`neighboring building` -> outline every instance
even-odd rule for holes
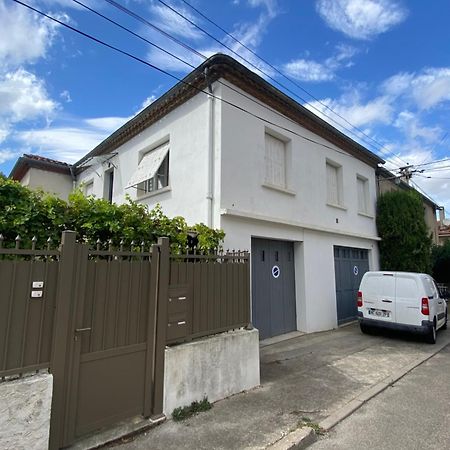
[[[438,205],[425,195],[415,189],[406,182],[402,180],[391,172],[385,169],[380,167],[377,172],[377,182],[379,195],[384,194],[382,193],[398,190],[413,190],[419,193],[423,200],[424,214],[425,221],[432,238],[433,244],[439,244],[439,228],[436,213],[440,208]]]
[[[218,54],[210,58],[164,95],[111,135],[75,165],[77,185],[82,185],[86,193],[121,203],[127,193],[135,201],[153,206],[159,202],[168,216],[182,215],[190,223],[201,222],[226,231],[225,248],[250,249],[252,257],[252,320],[264,338],[297,330],[308,332],[330,329],[357,317],[356,292],[364,271],[378,269],[378,240],[375,217],[377,191],[375,171],[381,159],[343,134],[230,57]]]
[[[445,218],[445,212],[444,207],[440,207],[439,210],[439,223],[438,221],[439,229],[439,244],[442,245],[446,242],[450,240],[450,220]]]
[[[57,195],[61,198],[67,200],[68,196],[73,189],[75,179],[72,175],[72,166],[66,163],[36,155],[29,154],[25,154],[18,159],[10,174],[10,178],[19,181],[23,185],[34,189],[38,188]]]

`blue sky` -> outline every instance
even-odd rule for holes
[[[433,163],[450,157],[450,59],[448,25],[450,18],[450,2],[443,0],[428,2],[420,0],[226,0],[219,1],[193,0],[163,0],[169,5],[203,28],[245,59],[244,63],[274,84],[275,80],[291,91],[290,95],[330,122],[388,161],[387,167],[393,170],[408,163],[424,171],[412,177],[415,183],[450,212],[450,160]],[[120,55],[45,19],[10,0],[0,0],[0,171],[8,174],[18,156],[24,153],[36,153],[64,161],[74,162],[174,84],[175,80],[144,65]],[[69,24],[123,49],[179,77],[189,72],[191,68],[119,29],[71,0],[24,0],[29,4]],[[219,51],[234,54],[177,15],[158,0],[116,0],[121,4],[207,57]],[[103,0],[79,0],[85,4],[116,21],[195,66],[202,62],[202,58]],[[252,50],[248,51],[190,8],[189,3]],[[259,60],[255,54],[262,57],[269,65]]]

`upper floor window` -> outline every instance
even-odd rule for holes
[[[368,179],[359,175],[357,177],[357,185],[358,207],[358,212],[369,214],[369,192]]]
[[[84,184],[83,191],[84,189],[84,194],[86,197],[94,194],[94,184],[93,180],[86,182],[86,184]]]
[[[277,187],[286,188],[286,142],[285,142],[267,133],[265,135],[265,180],[267,183]]]
[[[103,198],[111,203],[112,203],[113,198],[114,176],[114,168],[111,169],[104,172],[104,185]]]
[[[169,144],[168,142],[151,150],[143,155],[136,171],[135,171],[127,185],[127,187],[136,187],[138,191],[138,195],[142,195],[159,190],[169,185]]]
[[[338,206],[343,206],[342,166],[341,166],[336,163],[327,160],[326,165],[327,187],[327,203],[331,205]]]

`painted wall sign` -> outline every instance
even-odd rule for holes
[[[276,265],[275,264],[272,268],[272,275],[274,278],[278,278],[280,274],[280,268]]]

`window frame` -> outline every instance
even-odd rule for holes
[[[370,210],[370,197],[369,182],[368,178],[362,175],[358,174],[356,176],[357,190],[356,188],[357,194],[357,208],[358,214],[363,215],[370,216],[371,211]],[[364,206],[361,209],[361,203]],[[363,188],[360,190],[360,186]]]
[[[327,158],[326,159],[325,171],[326,175],[326,204],[329,206],[346,209],[344,202],[343,183],[343,170],[342,165]],[[330,193],[329,166],[335,171],[336,184],[336,188],[335,195],[331,196]],[[336,201],[333,200],[336,199]]]
[[[154,195],[170,189],[170,153],[171,151],[169,141],[164,141],[164,142],[154,147],[147,151],[141,153],[140,155],[139,164],[145,156],[165,145],[169,146],[167,153],[152,178],[147,179],[136,185],[137,195],[138,199]],[[161,187],[159,187],[162,178],[165,178],[165,182],[161,183]],[[160,169],[164,166],[163,170]]]

